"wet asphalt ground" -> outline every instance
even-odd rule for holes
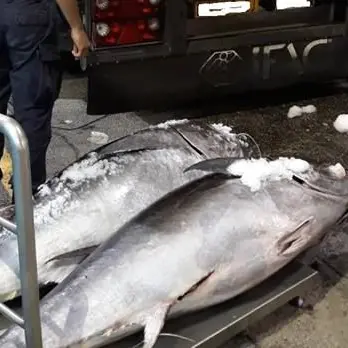
[[[195,109],[166,111],[155,113],[144,111],[125,113],[103,117],[86,115],[86,106],[84,100],[86,96],[86,82],[84,78],[72,78],[66,77],[60,97],[56,104],[53,120],[53,137],[48,154],[48,175],[52,175],[88,151],[100,146],[88,140],[92,131],[105,132],[111,141],[129,133],[156,123],[176,118],[199,118],[203,121],[221,123],[232,126],[236,132],[248,132],[260,146],[263,156],[297,156],[316,163],[335,164],[339,162],[348,169],[348,134],[340,134],[331,125],[339,114],[348,113],[348,90],[344,86],[329,92],[320,90],[314,91],[307,88],[285,91],[279,95],[271,92],[261,102],[256,98],[244,96],[244,105],[238,106],[232,100],[212,102],[208,106],[198,105]],[[330,268],[330,273],[324,273],[314,288],[304,298],[314,309],[310,311],[295,308],[289,305],[283,307],[257,324],[250,327],[246,333],[253,344],[234,340],[228,343],[226,347],[296,348],[348,348],[348,224],[335,229],[330,238],[320,247],[320,256]],[[317,108],[317,112],[292,119],[287,118],[288,108],[295,104],[302,106],[312,104]]]

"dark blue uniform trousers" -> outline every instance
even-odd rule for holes
[[[30,154],[32,185],[33,193],[46,179],[46,153],[51,137],[51,119],[54,102],[59,94],[62,76],[61,72],[59,51],[57,47],[56,10],[54,1],[46,0],[0,0],[0,113],[6,114],[8,101],[12,92],[13,97],[14,117],[22,127],[28,139]],[[4,137],[0,134],[0,156],[2,156],[4,147]]]

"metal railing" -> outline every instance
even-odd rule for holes
[[[31,179],[30,162],[28,140],[21,126],[13,119],[0,113],[0,132],[5,136],[8,146],[8,150],[12,158],[13,172],[13,188],[15,200],[15,214],[16,224],[0,217],[0,224],[17,235],[22,301],[23,317],[21,317],[4,304],[0,303],[0,313],[13,322],[22,327],[25,331],[26,348],[42,348],[42,341],[41,326],[39,306],[39,290],[37,272],[36,249],[35,241]]]

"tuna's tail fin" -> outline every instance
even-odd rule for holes
[[[13,204],[4,207],[0,209],[0,217],[4,218],[5,219],[10,220],[10,221],[14,219],[15,211],[15,205]]]
[[[245,158],[249,159],[252,158],[260,158],[262,157],[262,153],[260,147],[253,137],[250,134],[246,133],[240,133],[236,135],[241,144]],[[247,141],[250,140],[250,143]]]

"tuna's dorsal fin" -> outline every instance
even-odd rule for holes
[[[92,246],[75,250],[65,253],[58,255],[46,261],[46,264],[50,263],[49,262],[66,260],[71,258],[82,257],[84,258],[88,256],[99,246],[97,245],[93,245],[95,246]]]
[[[231,174],[228,170],[228,167],[233,163],[237,161],[241,160],[241,158],[233,157],[220,157],[222,158],[217,158],[205,160],[196,163],[189,167],[184,170],[184,173],[193,170],[199,170],[209,172],[226,174],[234,178],[240,178],[240,176],[236,176]]]

